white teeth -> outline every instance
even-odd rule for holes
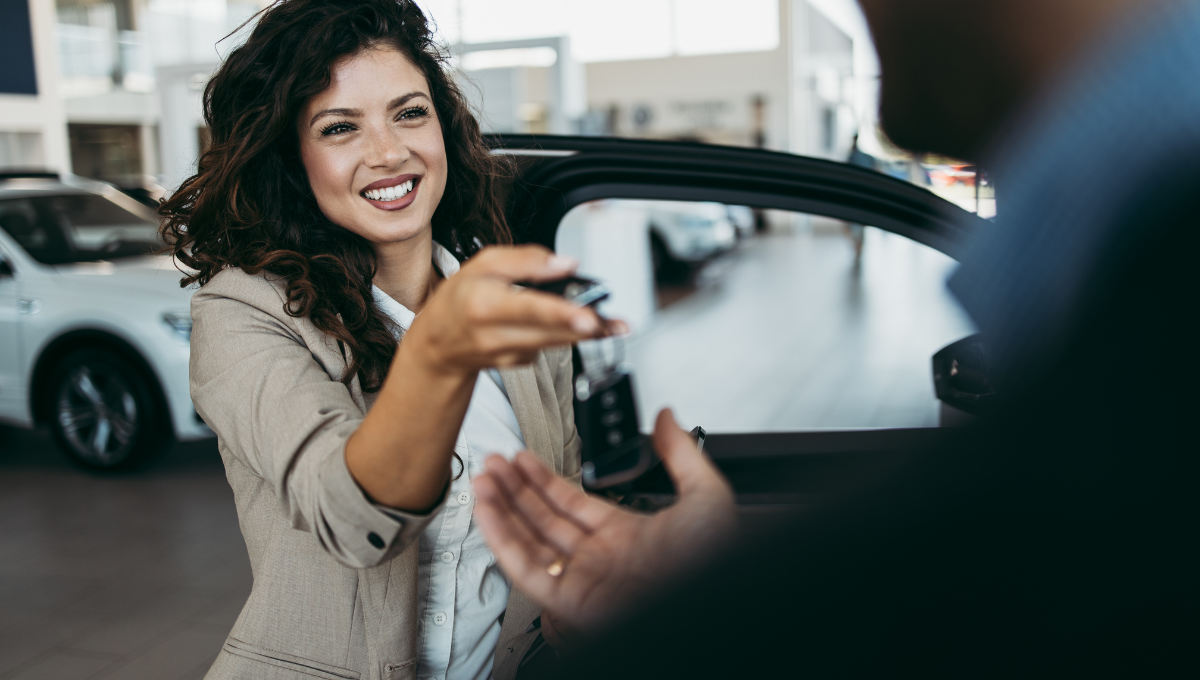
[[[412,190],[414,184],[414,180],[410,180],[402,184],[382,189],[371,190],[364,192],[365,197],[372,200],[385,201],[391,201],[403,197]]]

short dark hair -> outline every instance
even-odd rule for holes
[[[365,391],[379,390],[396,349],[395,339],[374,303],[371,288],[376,265],[373,247],[367,240],[330,222],[321,212],[300,161],[296,119],[310,98],[329,88],[332,66],[341,58],[374,47],[391,47],[403,53],[426,78],[445,142],[448,170],[446,190],[432,218],[434,239],[463,260],[487,244],[512,242],[504,214],[500,186],[506,171],[501,158],[489,154],[466,99],[448,72],[448,53],[435,42],[429,21],[413,0],[281,0],[263,11],[248,40],[230,54],[204,90],[204,118],[211,131],[211,146],[200,157],[197,171],[160,208],[163,236],[180,262],[196,271],[184,277],[180,285],[204,284],[226,267],[237,267],[253,275],[266,270],[287,282],[287,313],[306,317],[351,350],[347,383],[357,374]]]

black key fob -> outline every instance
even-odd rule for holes
[[[524,287],[561,296],[572,302],[584,306],[595,305],[609,297],[610,292],[606,285],[595,280],[577,276],[571,276],[566,278],[553,281],[536,283],[524,283],[518,284]]]
[[[575,380],[575,421],[581,440],[582,476],[584,487],[595,490],[620,485],[638,478],[653,466],[657,460],[648,437],[640,432],[638,413],[635,400],[631,373],[623,367],[617,367],[596,378],[582,372]]]
[[[574,387],[575,422],[581,442],[581,470],[584,487],[594,490],[606,489],[629,482],[641,476],[657,462],[649,438],[640,432],[631,373],[621,362],[624,341],[618,337],[577,342],[578,358]],[[602,282],[579,276],[573,276],[550,282],[518,284],[528,288],[558,295],[582,306],[594,306],[609,297],[610,291]]]

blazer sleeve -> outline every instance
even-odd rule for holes
[[[573,374],[572,353],[569,347],[559,350],[560,354],[556,363],[555,386],[564,436],[562,474],[565,479],[577,485],[581,485],[581,443],[574,420],[573,397],[574,393],[573,386],[574,378]]]
[[[329,554],[347,567],[358,568],[371,567],[398,555],[417,538],[440,507],[423,516],[394,510],[385,512],[370,502],[348,471],[344,454],[345,444],[362,422],[363,413],[344,384],[338,381],[320,364],[282,310],[283,301],[272,285],[261,279],[257,282],[272,289],[274,306],[261,299],[250,300],[200,290],[192,300],[193,325],[190,370],[191,395],[198,413],[220,437],[222,446],[272,487],[280,510],[294,528],[312,533]]]

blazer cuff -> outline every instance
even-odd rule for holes
[[[361,567],[373,566],[393,557],[418,540],[424,529],[444,506],[449,484],[438,505],[426,514],[415,514],[381,506],[371,502],[351,475],[345,460],[344,451],[339,451],[326,460],[321,471],[321,492],[324,496],[322,506],[339,509],[336,513],[323,513],[331,535],[338,537],[338,546],[346,561]]]

